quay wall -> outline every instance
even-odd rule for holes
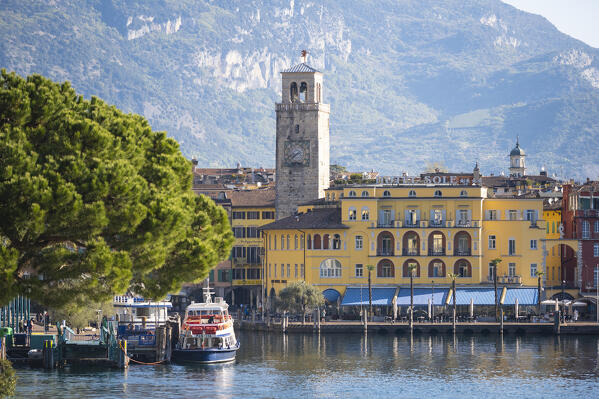
[[[456,323],[455,332],[459,334],[473,334],[477,335],[498,334],[534,334],[551,335],[555,334],[568,335],[599,335],[599,325],[595,323],[573,323],[561,324],[558,330],[553,323],[511,323],[505,322],[501,332],[501,323]],[[235,321],[235,327],[241,330],[254,331],[262,331],[278,333],[312,333],[316,332],[325,333],[364,333],[365,329],[364,325],[359,322],[331,322],[321,323],[319,327],[311,323],[304,324],[293,322],[289,322],[285,331],[280,321],[268,323],[258,321],[254,322],[244,321]],[[379,323],[373,322],[366,325],[366,330],[370,333],[393,334],[410,334],[410,327],[408,323]],[[415,323],[413,327],[413,334],[442,334],[453,333],[453,325],[449,323]]]

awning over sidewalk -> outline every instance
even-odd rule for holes
[[[489,288],[484,287],[462,288],[458,286],[456,289],[456,305],[470,305],[471,301],[472,301],[474,305],[495,305],[495,299],[494,288],[491,287]],[[498,300],[501,296],[502,288],[498,288]],[[453,300],[450,296],[447,303],[452,306]]]
[[[360,306],[369,305],[369,294],[368,287],[348,287],[342,301],[341,306]],[[372,304],[376,306],[388,306],[392,304],[393,298],[395,295],[396,288],[378,288],[372,287]]]
[[[431,299],[433,305],[443,305],[447,294],[449,290],[447,288],[443,288],[435,289],[433,294],[432,288],[414,288],[414,305],[428,305],[428,300]],[[402,306],[410,306],[410,287],[401,287],[398,296],[397,301],[397,305]]]
[[[340,293],[337,290],[333,289],[325,289],[323,292],[324,299],[331,303],[335,303],[338,299],[340,297]]]
[[[520,306],[537,305],[538,297],[538,288],[507,288],[507,290],[503,305],[514,305],[517,297]]]

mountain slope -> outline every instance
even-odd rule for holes
[[[440,161],[453,170],[470,170],[478,158],[485,173],[507,169],[507,154],[519,134],[533,173],[545,164],[551,172],[578,177],[599,175],[599,158],[594,150],[599,144],[599,51],[561,33],[542,17],[524,13],[497,0],[389,0],[348,2],[341,0],[300,1],[260,0],[249,1],[135,0],[56,0],[43,3],[31,0],[6,0],[0,3],[0,66],[24,74],[38,72],[57,80],[69,80],[85,96],[96,95],[124,109],[145,115],[156,129],[163,129],[178,140],[185,154],[198,156],[202,164],[220,166],[241,162],[253,166],[274,164],[274,103],[279,100],[280,70],[298,62],[301,48],[310,50],[309,63],[325,73],[324,101],[331,103],[331,159],[354,168],[377,169],[385,173],[420,172],[427,162]]]

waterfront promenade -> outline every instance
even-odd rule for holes
[[[284,330],[281,319],[267,323],[260,321],[240,320],[235,323],[241,330],[252,331],[265,331],[295,333],[311,333],[315,331],[322,333],[362,333],[366,330],[367,332],[387,334],[404,334],[410,332],[410,324],[403,322],[369,322],[366,326],[360,321],[328,321],[317,324],[313,323],[288,322]],[[561,323],[558,328],[554,323],[542,322],[457,322],[455,326],[455,332],[461,334],[475,334],[479,335],[496,334],[536,334],[551,335],[556,334],[579,335],[599,335],[599,324],[595,322],[581,322]],[[449,322],[432,323],[428,322],[414,322],[413,327],[413,333],[420,334],[444,334],[453,332],[453,324]]]

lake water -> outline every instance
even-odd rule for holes
[[[83,370],[72,367],[60,370],[48,371],[24,367],[18,368],[18,398],[129,398],[142,399],[176,397],[185,398],[222,398],[245,397],[274,398],[349,398],[426,397],[430,398],[557,397],[599,397],[599,337],[507,336],[487,336],[419,335],[411,336],[342,334],[317,335],[252,333],[243,330],[240,334],[241,348],[234,363],[212,366],[187,366],[179,365],[147,366],[131,365],[128,370]]]

